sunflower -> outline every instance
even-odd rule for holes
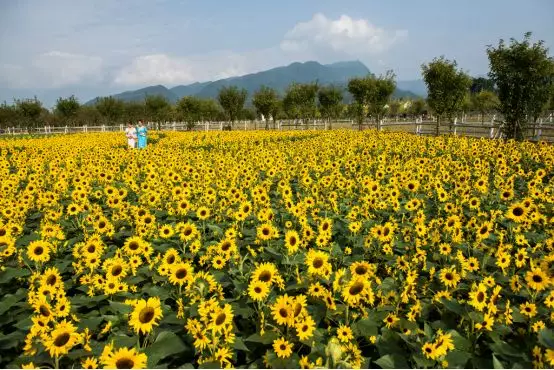
[[[447,268],[443,268],[440,273],[440,281],[448,288],[453,288],[457,285],[461,278],[459,274],[457,273],[453,267],[448,269]]]
[[[311,275],[315,275],[324,276],[328,275],[331,271],[331,266],[328,261],[329,255],[322,251],[319,251],[314,249],[310,249],[307,253],[305,263],[308,268],[308,273]]]
[[[185,242],[189,241],[193,239],[198,235],[198,231],[197,226],[190,222],[186,222],[188,223],[183,224],[178,231],[180,239]]]
[[[427,358],[431,359],[435,359],[437,358],[436,353],[436,349],[434,344],[432,343],[425,343],[422,347],[422,352]]]
[[[300,244],[300,240],[299,235],[296,231],[292,230],[290,230],[286,232],[285,237],[285,246],[287,249],[289,255],[294,254],[298,249]]]
[[[54,268],[49,268],[45,270],[42,276],[41,281],[41,285],[43,285],[53,287],[57,287],[61,285],[62,283],[62,279],[60,274],[57,268],[53,267]]]
[[[276,266],[272,263],[266,262],[267,263],[262,263],[258,265],[252,275],[251,279],[254,280],[271,285],[275,280],[278,274],[278,270]]]
[[[140,299],[134,307],[133,311],[130,315],[129,323],[130,325],[136,333],[148,334],[152,331],[153,327],[158,325],[157,321],[161,319],[163,316],[160,299],[156,297],[150,297],[148,300]]]
[[[292,352],[292,344],[290,343],[282,337],[280,339],[276,339],[273,343],[273,347],[276,353],[277,357],[282,358],[287,358],[291,356]]]
[[[76,328],[71,323],[64,320],[56,325],[50,334],[43,339],[43,343],[51,357],[59,357],[68,353],[71,348],[82,341],[81,335],[76,332]]]
[[[526,219],[528,211],[526,207],[522,204],[518,203],[513,203],[510,207],[506,213],[505,217],[519,223]]]
[[[486,302],[487,300],[487,289],[485,285],[481,283],[481,284],[478,285],[477,289],[473,290],[469,293],[470,302],[468,303],[471,305],[479,311],[483,311],[487,304]]]
[[[286,294],[283,296],[279,296],[276,300],[272,307],[272,312],[274,320],[280,325],[292,326],[294,324],[293,307],[294,302],[293,298]]]
[[[112,369],[141,369],[146,368],[147,361],[147,357],[145,354],[137,352],[135,348],[127,349],[129,348],[122,348],[118,350],[105,357],[103,363],[105,368]]]
[[[185,262],[181,262],[176,264],[172,265],[171,271],[169,277],[169,282],[173,284],[182,286],[184,284],[191,282],[193,279],[194,270],[190,264]]]
[[[159,232],[159,236],[164,239],[167,239],[172,237],[173,236],[175,232],[171,225],[164,225],[160,227]]]
[[[394,326],[395,326],[399,319],[394,313],[389,313],[385,319],[382,321],[385,323],[386,327],[390,329]]]
[[[248,295],[255,301],[262,301],[268,296],[269,292],[269,284],[258,280],[251,280],[248,289]]]
[[[313,333],[315,329],[315,322],[312,318],[312,317],[308,315],[303,320],[296,323],[295,327],[297,334],[297,335],[300,340],[306,340],[313,336]]]
[[[202,206],[198,208],[196,212],[197,215],[200,220],[205,220],[210,217],[210,210],[206,207]]]
[[[219,308],[215,312],[211,313],[211,318],[209,327],[209,330],[215,330],[216,333],[221,333],[224,329],[228,325],[232,324],[233,318],[233,314],[231,306],[232,305],[226,304],[223,308]]]
[[[212,265],[215,269],[220,270],[224,267],[227,261],[225,257],[220,255],[215,255],[212,259]]]
[[[355,306],[359,304],[362,300],[367,300],[371,304],[373,304],[374,298],[373,292],[371,289],[370,283],[364,278],[357,278],[352,280],[342,289],[342,296],[345,302],[350,306]]]
[[[348,326],[341,324],[337,330],[337,336],[340,341],[344,343],[348,342],[354,338],[353,336],[352,329]]]
[[[98,367],[98,361],[96,358],[92,357],[88,357],[80,362],[83,369],[97,369]]]
[[[488,331],[492,331],[492,327],[494,323],[494,319],[490,314],[486,313],[484,315],[483,321],[475,324],[476,329],[480,330],[483,329]]]
[[[550,280],[547,274],[543,270],[538,267],[536,267],[527,272],[525,278],[527,283],[530,288],[539,292],[546,289],[550,284]]]
[[[67,317],[70,314],[71,304],[69,300],[68,299],[64,297],[64,298],[58,300],[55,307],[55,316],[65,318],[63,317]]]
[[[27,249],[27,255],[29,259],[37,263],[46,262],[50,259],[50,252],[53,247],[49,242],[41,240],[37,240],[30,243]]]
[[[134,255],[138,255],[142,253],[144,244],[145,243],[141,238],[137,236],[132,236],[134,237],[127,238],[123,246],[126,253],[126,254],[131,256]]]
[[[275,229],[271,223],[266,222],[257,227],[257,236],[260,240],[265,241],[269,240],[277,236],[277,233]]]
[[[529,316],[527,317],[532,318],[537,314],[537,308],[535,304],[533,303],[527,302],[525,303],[520,305],[520,313],[525,316]]]
[[[167,265],[171,265],[176,264],[181,262],[181,260],[178,251],[173,248],[169,248],[164,255],[163,260],[163,262]]]
[[[43,295],[34,302],[33,306],[35,310],[36,313],[40,314],[40,318],[41,317],[48,321],[52,320],[54,314],[51,306]]]

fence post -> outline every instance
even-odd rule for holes
[[[543,120],[542,118],[540,119],[539,120],[537,135],[537,140],[540,140],[540,138],[542,134],[542,126]]]
[[[457,117],[455,117],[454,122],[454,135],[457,136]]]
[[[245,119],[244,125],[244,129],[246,132],[247,128],[247,122]]]

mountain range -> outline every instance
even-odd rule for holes
[[[234,85],[247,90],[249,98],[263,85],[273,88],[280,94],[284,94],[285,90],[292,82],[303,83],[318,82],[321,86],[333,85],[345,89],[350,78],[367,76],[371,72],[361,61],[349,61],[323,65],[314,61],[301,63],[296,62],[287,66],[279,67],[256,73],[249,74],[242,76],[204,82],[198,82],[188,85],[181,85],[170,88],[160,85],[150,86],[136,90],[126,91],[112,96],[117,99],[124,101],[143,101],[146,96],[162,96],[172,103],[176,102],[184,96],[194,96],[202,98],[216,98],[221,87]],[[423,81],[418,80],[412,81],[397,81],[397,88],[393,95],[396,98],[415,98],[419,96],[426,96],[426,89]],[[98,98],[86,102],[87,106],[94,104]],[[349,94],[345,93],[345,100],[350,100]]]

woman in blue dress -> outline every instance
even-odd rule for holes
[[[147,130],[142,120],[140,120],[139,123],[139,127],[137,128],[138,140],[138,148],[145,148],[147,144]]]

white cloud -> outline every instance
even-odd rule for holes
[[[102,58],[98,57],[75,54],[57,51],[51,51],[38,55],[31,63],[21,65],[5,64],[0,66],[0,77],[8,86],[17,88],[40,87],[49,87],[53,88],[81,83],[93,83],[101,80],[103,73],[103,62]]]
[[[332,20],[320,13],[316,13],[310,21],[298,23],[293,29],[287,32],[281,44],[282,50],[291,52],[311,50],[315,52],[324,52],[329,51],[354,55],[361,55],[382,53],[388,49],[395,43],[403,39],[408,35],[406,30],[389,31],[375,26],[365,19],[354,19],[347,15],[342,15],[338,20]]]

